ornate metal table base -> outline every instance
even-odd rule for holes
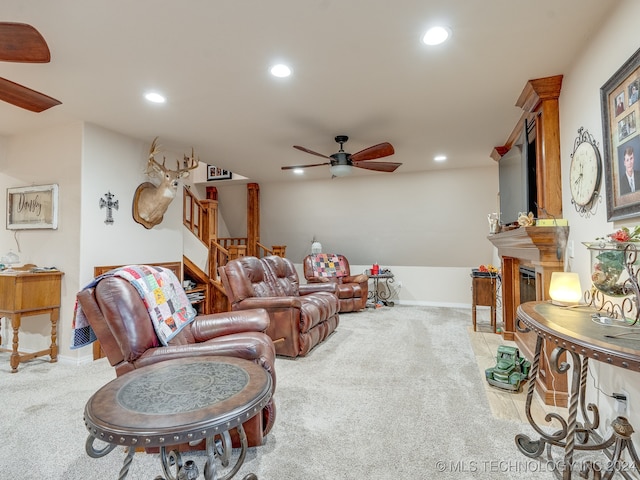
[[[555,348],[550,357],[550,366],[557,373],[566,374],[571,367],[568,362],[560,361],[563,352],[571,355],[573,366],[572,378],[570,386],[570,400],[567,419],[556,413],[548,413],[545,417],[545,421],[550,423],[554,420],[560,424],[560,429],[549,433],[537,424],[532,415],[531,408],[540,361],[543,339],[543,335],[538,335],[526,400],[526,414],[530,424],[541,437],[536,441],[523,434],[516,435],[515,441],[518,448],[524,455],[533,458],[540,457],[546,450],[557,477],[567,480],[572,478],[572,472],[578,470],[581,478],[610,479],[617,472],[627,479],[638,478],[629,476],[625,471],[631,468],[640,472],[640,460],[631,439],[633,428],[625,417],[618,417],[612,421],[613,432],[604,440],[596,431],[600,424],[599,407],[590,403],[585,406],[585,397],[588,369],[588,357],[584,357],[574,351],[560,346]],[[578,465],[574,458],[575,451],[602,451],[606,457],[602,461],[586,460]],[[554,461],[552,454],[552,447],[559,447],[565,452],[562,460]],[[521,331],[530,331],[518,321],[517,329]],[[583,424],[577,421],[578,408],[584,420]],[[630,461],[622,457],[625,449],[630,457]]]
[[[230,465],[232,447],[229,432],[224,432],[218,439],[209,436],[206,440],[206,454],[207,458],[204,469],[204,480],[229,480],[236,474],[244,462],[247,449],[247,438],[241,423],[237,428],[241,444],[240,454],[232,468],[222,476],[218,476],[217,459],[224,469]],[[199,478],[200,473],[194,461],[190,460],[183,462],[180,452],[176,450],[169,451],[163,446],[160,450],[160,459],[164,476],[158,476],[153,480],[194,480]],[[109,443],[103,448],[97,448],[93,445],[96,439],[91,433],[87,439],[85,446],[87,454],[93,458],[100,458],[111,452],[118,445]],[[118,480],[122,480],[126,478],[135,453],[135,448],[130,447],[128,451],[119,474]],[[248,474],[242,480],[257,480],[257,476],[253,474]]]
[[[394,276],[392,272],[380,273],[382,274],[374,275],[369,273],[369,277],[373,280],[373,288],[369,291],[368,299],[371,303],[367,305],[375,307],[379,302],[387,306],[394,306],[394,302],[389,299],[394,295],[389,284],[394,282]],[[379,280],[383,280],[381,284]]]

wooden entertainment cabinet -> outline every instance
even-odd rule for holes
[[[537,334],[520,332],[516,327],[516,311],[521,302],[521,266],[534,273],[535,297],[530,300],[544,301],[548,299],[550,278],[553,271],[564,271],[564,258],[569,230],[567,226],[554,226],[548,227],[528,226],[502,231],[487,237],[497,249],[501,259],[502,279],[502,293],[503,339],[515,341],[524,356],[533,361]],[[509,151],[526,125],[536,125],[531,133],[535,143],[536,160],[537,212],[533,212],[536,218],[562,218],[562,197],[559,122],[559,98],[562,81],[562,75],[528,81],[515,105],[523,109],[523,114],[505,144],[494,148],[490,157],[497,161]],[[536,387],[538,392],[545,403],[551,405],[566,406],[568,398],[566,376],[553,373],[549,367],[548,356],[553,348],[548,342],[544,345]]]

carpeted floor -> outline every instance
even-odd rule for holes
[[[514,436],[518,433],[533,434],[532,429],[520,420],[496,419],[491,413],[469,338],[470,311],[466,309],[398,306],[342,315],[338,330],[305,358],[276,360],[278,383],[276,395],[279,416],[264,446],[251,449],[237,479],[253,471],[262,480],[373,479],[385,480],[438,478],[462,480],[475,478],[506,479],[553,478],[544,463],[524,457],[515,447]],[[116,376],[104,359],[87,365],[73,366],[37,359],[21,365],[18,374],[10,374],[7,352],[0,354],[0,422],[4,441],[0,451],[1,479],[116,479],[125,455],[120,447],[102,459],[91,459],[84,451],[86,432],[82,419],[85,402],[96,390]],[[136,454],[127,478],[151,480],[162,473],[157,455]],[[203,455],[193,456],[202,473]]]

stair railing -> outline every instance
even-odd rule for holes
[[[198,200],[189,188],[185,187],[183,198],[183,223],[206,247],[211,239],[215,240],[217,236],[217,212],[218,202],[214,200]]]

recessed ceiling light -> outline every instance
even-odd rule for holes
[[[304,170],[301,168],[297,168],[292,170],[294,174],[296,174],[300,175],[304,173]]]
[[[165,97],[155,92],[150,92],[146,94],[145,93],[145,98],[149,101],[155,103],[163,103],[166,101]]]
[[[447,160],[447,156],[445,155],[438,155],[434,157],[434,161],[438,162],[442,162]]]
[[[278,64],[273,66],[270,70],[271,74],[277,77],[283,78],[291,75],[291,69],[287,66],[283,64]]]
[[[441,26],[436,26],[429,29],[425,34],[422,39],[425,44],[431,46],[438,45],[446,41],[451,34],[451,30],[449,28]]]

